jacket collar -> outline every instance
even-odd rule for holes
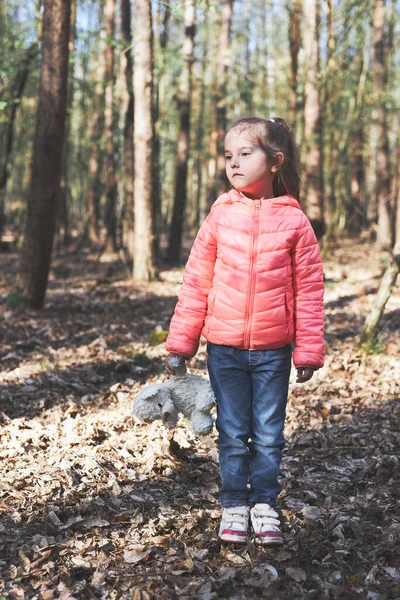
[[[253,206],[254,200],[248,197],[244,194],[233,188],[227,192],[219,197],[214,204],[214,206],[221,204],[230,204],[236,202],[240,202],[245,204],[249,206]],[[292,195],[288,195],[281,196],[272,198],[262,198],[258,199],[265,205],[274,206],[291,206],[297,208],[301,210],[299,203]]]

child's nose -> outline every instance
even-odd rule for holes
[[[230,162],[231,168],[237,168],[239,166],[239,162],[238,158],[232,157]]]

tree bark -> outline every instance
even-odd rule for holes
[[[352,133],[351,140],[351,162],[350,185],[350,210],[348,210],[348,229],[350,234],[355,235],[360,234],[366,223],[366,212],[364,191],[365,169],[363,152],[364,146],[364,131],[363,124],[360,122]]]
[[[102,141],[104,129],[104,94],[103,90],[104,70],[104,66],[100,58],[96,72],[96,79],[95,88],[92,105],[92,114],[89,135],[89,141],[90,147],[88,171],[88,188],[87,192],[88,204],[88,213],[87,232],[90,242],[96,246],[100,240],[99,232],[100,214],[101,184],[102,150]]]
[[[157,0],[157,6],[156,27],[158,34],[153,40],[157,62],[156,68],[153,74],[153,94],[154,98],[153,107],[153,187],[152,216],[153,214],[153,244],[154,260],[158,266],[160,255],[160,234],[162,230],[162,202],[161,177],[160,173],[161,167],[161,143],[160,138],[163,119],[166,118],[164,105],[166,93],[166,70],[167,64],[166,51],[169,38],[169,25],[171,14],[171,4],[163,1],[165,0]]]
[[[11,94],[10,100],[8,104],[7,117],[7,123],[5,128],[4,139],[1,156],[0,181],[0,240],[4,229],[5,223],[5,201],[9,171],[9,164],[12,153],[14,141],[14,125],[17,112],[29,74],[29,68],[38,51],[36,43],[27,49],[23,60],[17,73]]]
[[[398,145],[396,151],[396,155],[397,159],[395,163],[397,165],[396,169],[395,180],[395,225],[394,234],[395,242],[395,246],[400,245],[400,128],[398,134]]]
[[[385,0],[375,0],[373,21],[374,25],[374,51],[372,68],[376,103],[376,126],[377,144],[376,167],[376,183],[375,192],[378,214],[378,223],[377,244],[380,249],[390,249],[392,245],[392,231],[390,201],[389,151],[387,128],[387,117],[384,96],[387,86],[387,77],[386,54],[387,41],[385,37]]]
[[[153,218],[152,203],[153,185],[152,174],[153,158],[152,154],[154,133],[152,103],[153,67],[151,0],[136,0],[135,5],[134,36],[134,95],[135,99],[134,118],[134,141],[135,155],[134,162],[135,178],[134,182],[135,214],[134,254],[133,277],[135,281],[150,281],[157,276],[154,257],[153,234]]]
[[[104,8],[106,41],[104,58],[105,66],[105,111],[104,115],[105,137],[105,176],[106,180],[105,197],[106,197],[104,218],[106,230],[106,240],[105,253],[114,253],[117,251],[116,232],[116,212],[117,190],[116,162],[115,157],[114,137],[115,123],[113,103],[114,99],[115,69],[115,54],[114,47],[115,25],[115,0],[105,0]]]
[[[70,128],[73,104],[73,95],[74,91],[73,82],[74,63],[70,64],[67,91],[67,101],[65,131],[62,162],[62,171],[60,187],[60,194],[59,229],[62,228],[64,245],[67,247],[69,243],[69,226],[68,203],[70,192],[68,172],[69,162],[69,142]],[[76,24],[77,0],[71,0],[71,18],[69,40],[69,56],[73,55],[76,35]]]
[[[215,106],[215,125],[210,137],[209,152],[210,156],[209,161],[207,201],[209,207],[218,196],[226,191],[228,184],[225,172],[224,145],[224,139],[227,127],[226,106],[226,96],[227,80],[229,65],[231,54],[231,30],[233,10],[233,0],[222,0],[221,5],[221,22],[218,40],[218,47],[215,67],[216,71],[216,91],[213,99]]]
[[[65,126],[68,73],[68,50],[70,19],[70,0],[44,0],[42,59],[38,107],[34,143],[31,180],[27,212],[26,229],[17,284],[23,296],[32,308],[41,308],[44,302],[48,279],[59,199],[62,155]]]
[[[305,81],[304,132],[306,144],[306,166],[305,171],[306,179],[305,183],[306,201],[306,207],[308,216],[318,239],[324,235],[326,229],[325,224],[323,206],[322,148],[321,131],[321,115],[320,96],[318,82],[319,71],[318,16],[318,0],[304,0],[303,4],[304,14],[304,36],[306,81]]]
[[[196,165],[197,181],[195,217],[193,225],[198,229],[201,223],[206,216],[206,212],[207,208],[206,204],[206,200],[203,188],[203,173],[206,162],[204,156],[204,145],[205,119],[206,86],[205,81],[206,66],[208,65],[204,59],[202,63],[200,82],[199,83],[200,88],[199,97],[199,110],[196,137]]]
[[[291,62],[290,90],[289,109],[289,120],[294,127],[296,123],[297,107],[298,71],[298,61],[300,46],[300,29],[301,7],[301,0],[294,0],[293,8],[289,11],[289,38]]]
[[[124,106],[124,155],[123,159],[124,167],[124,201],[128,252],[129,256],[133,259],[134,247],[134,196],[133,192],[134,178],[134,157],[133,138],[134,116],[133,77],[132,41],[131,20],[131,7],[130,0],[121,0],[121,34],[124,47],[121,57],[121,66],[125,75]]]
[[[184,18],[185,36],[183,47],[183,61],[178,98],[179,116],[180,122],[178,144],[178,156],[175,175],[175,187],[173,211],[169,240],[168,260],[173,263],[179,263],[183,228],[187,196],[187,179],[189,152],[190,130],[190,119],[192,84],[191,78],[192,70],[195,29],[195,0],[185,0],[185,14]]]
[[[378,331],[379,323],[387,302],[390,297],[398,275],[400,270],[400,243],[393,248],[391,260],[389,265],[385,272],[371,310],[366,319],[362,333],[361,338],[362,343],[368,344],[372,344],[376,338]]]

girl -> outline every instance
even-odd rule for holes
[[[168,354],[166,368],[174,374],[185,369],[185,360],[196,355],[201,332],[207,340],[208,366],[211,384],[217,400],[217,421],[219,457],[222,484],[220,496],[223,513],[218,537],[225,542],[246,542],[250,519],[257,543],[267,545],[282,543],[279,516],[274,508],[280,489],[278,476],[284,442],[283,433],[292,353],[299,383],[306,382],[323,364],[324,350],[323,327],[323,276],[318,244],[310,223],[300,207],[300,170],[298,153],[292,131],[283,119],[244,118],[235,122],[225,136],[226,174],[233,188],[218,198],[199,231],[184,272],[184,279],[166,343]]]

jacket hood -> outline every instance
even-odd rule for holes
[[[236,189],[232,189],[218,197],[218,199],[214,202],[213,207],[217,206],[221,204],[232,204],[236,202],[241,202],[251,206],[254,202],[254,200],[245,196],[242,192],[238,192]],[[291,195],[286,195],[272,198],[260,198],[259,200],[264,203],[267,203],[272,206],[291,206],[295,208],[301,209],[299,202]]]

